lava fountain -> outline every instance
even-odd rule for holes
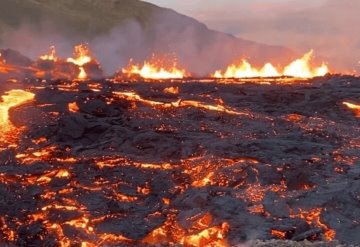
[[[75,46],[75,51],[74,53],[75,57],[73,58],[69,58],[68,57],[67,62],[72,63],[78,66],[79,66],[80,72],[78,76],[78,79],[86,79],[88,76],[85,70],[84,65],[85,65],[91,62],[93,59],[91,58],[89,50],[87,46],[83,44],[82,44]]]
[[[329,71],[328,66],[324,63],[319,67],[312,67],[311,62],[313,55],[313,50],[307,53],[301,58],[297,59],[289,64],[282,70],[278,70],[275,66],[270,63],[266,63],[261,69],[253,67],[245,58],[240,65],[233,64],[228,67],[224,73],[220,70],[216,71],[211,77],[218,78],[244,78],[267,77],[274,77],[287,76],[299,78],[309,78],[326,75]]]
[[[153,57],[150,61],[144,61],[143,65],[132,64],[131,60],[128,67],[122,69],[122,73],[127,77],[140,77],[146,79],[152,79],[156,80],[161,79],[182,79],[190,75],[184,69],[180,68],[175,60],[170,66],[166,64],[163,60],[157,59]]]

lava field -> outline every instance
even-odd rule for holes
[[[360,78],[346,76],[327,76],[304,81],[258,80],[239,81],[221,80],[129,81],[116,79],[79,81],[30,79],[19,82],[9,80],[0,84],[0,95],[9,96],[13,93],[29,92],[34,96],[23,104],[5,108],[6,97],[0,103],[0,112],[8,110],[10,118],[2,121],[0,152],[0,238],[3,246],[152,246],[156,245],[211,246],[232,246],[253,239],[267,240],[272,239],[337,241],[347,244],[360,244],[360,144],[359,107]]]

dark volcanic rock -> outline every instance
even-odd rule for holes
[[[360,79],[351,77],[328,77],[286,85],[275,83],[271,85],[204,83],[194,82],[113,82],[109,80],[93,81],[26,81],[25,85],[35,85],[29,89],[36,93],[36,101],[9,113],[24,118],[20,123],[26,124],[27,130],[18,128],[20,135],[17,143],[0,145],[0,207],[1,239],[8,243],[23,246],[57,246],[59,241],[70,241],[75,247],[87,242],[100,246],[178,244],[207,229],[218,231],[215,236],[225,236],[230,245],[235,246],[253,238],[268,240],[281,238],[295,241],[309,240],[314,241],[334,238],[343,243],[356,245],[360,244],[359,233],[360,203],[359,120],[353,112],[342,104],[343,101],[358,102]],[[179,95],[167,96],[162,90],[170,86],[179,88]],[[79,109],[70,112],[67,104],[75,102]],[[256,242],[257,246],[266,246],[267,242]],[[195,104],[181,105],[181,101]],[[118,96],[127,91],[127,97]],[[11,242],[11,233],[17,238]]]

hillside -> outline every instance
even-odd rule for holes
[[[264,45],[241,39],[219,32],[211,31],[203,24],[193,19],[177,13],[172,10],[158,7],[152,4],[136,0],[59,0],[55,1],[39,0],[1,0],[0,7],[4,11],[0,16],[0,47],[5,48],[13,48],[19,50],[29,56],[33,56],[46,50],[46,46],[52,44],[58,45],[65,51],[78,42],[88,42],[91,46],[100,61],[104,63],[105,69],[111,71],[126,64],[130,57],[140,61],[148,57],[154,52],[160,52],[175,53],[186,68],[196,73],[208,73],[225,66],[242,56],[250,57],[254,63],[261,63],[268,60],[272,60],[276,63],[283,63],[288,61],[292,55],[291,51],[281,47]]]

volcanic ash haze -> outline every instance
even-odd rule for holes
[[[0,4],[1,9],[8,9],[0,17],[0,47],[16,49],[32,58],[45,53],[50,45],[55,45],[60,56],[65,57],[71,56],[74,44],[87,42],[107,74],[112,74],[118,69],[127,65],[130,58],[141,63],[143,61],[154,53],[159,54],[167,53],[176,55],[178,61],[186,70],[198,75],[206,75],[244,57],[250,58],[251,62],[256,65],[262,65],[266,62],[271,61],[275,64],[285,64],[297,56],[291,50],[282,47],[260,44],[208,29],[205,25],[191,18],[179,14],[172,10],[158,7],[149,3],[135,0],[85,0],[81,1],[69,0],[50,1],[38,0],[2,0]]]

